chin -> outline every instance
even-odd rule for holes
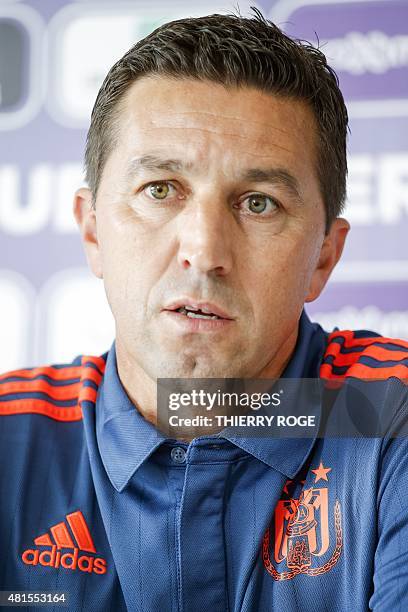
[[[231,364],[227,367],[228,360],[222,364],[217,360],[216,362],[207,358],[204,359],[197,356],[187,356],[178,356],[163,363],[157,368],[156,375],[157,378],[228,378],[240,375],[232,371]]]

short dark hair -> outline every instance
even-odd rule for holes
[[[288,37],[272,22],[264,18],[258,9],[253,9],[253,17],[216,14],[198,18],[188,18],[170,22],[161,26],[136,44],[110,69],[98,93],[93,110],[87,140],[85,158],[86,178],[95,202],[101,177],[106,160],[116,145],[119,133],[120,107],[119,102],[136,79],[148,75],[159,75],[212,81],[228,87],[248,86],[276,95],[306,102],[313,111],[317,126],[317,175],[326,212],[326,230],[342,211],[345,203],[347,170],[346,147],[348,116],[336,73],[328,64],[323,53],[309,43]]]

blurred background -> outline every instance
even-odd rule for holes
[[[163,22],[182,17],[230,11],[237,6],[236,0],[161,0],[123,2],[87,0],[69,2],[60,0],[0,1],[0,370],[70,360],[79,353],[100,354],[109,348],[114,336],[113,320],[104,297],[103,284],[90,276],[71,212],[73,192],[84,183],[82,161],[86,132],[94,99],[107,70],[130,46]],[[345,215],[353,225],[344,256],[323,295],[306,310],[330,332],[333,328],[369,328],[384,334],[408,339],[408,0],[314,0],[262,0],[238,1],[241,14],[249,13],[249,6],[257,6],[289,34],[320,45],[337,71],[350,114],[348,203]]]

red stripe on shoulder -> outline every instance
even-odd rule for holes
[[[332,364],[339,367],[344,366],[353,366],[361,356],[370,357],[378,361],[383,361],[383,362],[403,359],[408,358],[408,351],[403,349],[399,350],[392,350],[372,345],[368,345],[358,352],[344,353],[343,355],[340,351],[334,352],[330,349],[325,356],[333,356],[335,358]]]
[[[80,407],[77,405],[70,407],[66,407],[62,408],[54,405],[50,402],[44,400],[34,399],[23,399],[19,400],[12,400],[0,403],[0,415],[4,416],[8,415],[27,414],[40,414],[51,418],[55,420],[65,422],[82,420],[82,413]]]
[[[84,356],[81,360],[81,366],[70,366],[59,368],[48,366],[9,372],[0,377],[0,398],[10,394],[17,395],[21,393],[26,396],[0,401],[0,416],[23,414],[40,414],[61,422],[78,421],[82,419],[81,401],[86,400],[95,402],[99,386],[105,369],[106,363],[104,357]],[[54,386],[41,378],[33,379],[40,375],[45,375],[59,381],[80,378],[79,382],[75,382],[67,385]],[[53,400],[77,400],[74,406],[59,406],[53,403]],[[28,393],[46,393],[50,400],[29,397]],[[5,379],[16,376],[23,377],[24,381],[11,381],[5,382]],[[92,385],[85,385],[88,381]]]
[[[105,360],[101,357],[83,356],[81,361],[82,365],[81,386],[78,400],[79,406],[84,401],[89,401],[95,403],[97,395],[98,389],[96,389],[92,386],[85,386],[84,383],[86,380],[94,382],[99,387],[106,365]],[[101,373],[100,373],[92,366],[96,366]]]
[[[79,382],[63,386],[56,387],[41,379],[30,381],[14,381],[0,384],[0,397],[8,394],[29,393],[40,392],[45,393],[53,399],[58,400],[65,400],[74,398],[78,396],[80,386]]]
[[[105,371],[106,363],[105,359],[103,357],[97,356],[82,356],[81,360],[82,368],[84,365],[91,364],[97,366],[102,373]]]
[[[408,341],[380,336],[355,337],[354,331],[348,330],[332,332],[328,337],[328,342],[320,370],[320,378],[341,380],[339,379],[350,377],[366,379],[384,379],[395,377],[403,380],[408,379],[408,366],[402,363],[390,365],[385,365],[389,362],[408,359]],[[362,358],[370,358],[385,363],[383,367],[379,364],[374,367],[362,362]],[[392,344],[394,348],[388,348],[386,344]],[[339,367],[343,370],[339,374]],[[343,341],[339,342],[340,337]]]
[[[347,377],[351,377],[366,379],[386,379],[393,377],[400,379],[408,384],[408,366],[403,364],[399,364],[387,367],[371,367],[365,364],[355,363],[349,370],[346,375]]]
[[[391,343],[400,346],[402,350],[408,351],[408,341],[399,339],[380,336],[354,337],[354,331],[348,330],[332,332],[328,337],[328,346],[333,345],[341,346],[338,342],[333,343],[333,340],[337,338],[344,338],[343,346],[347,348],[351,348],[355,346],[360,346],[365,347],[374,344],[386,344]]]
[[[43,367],[30,368],[11,371],[0,376],[0,382],[5,379],[11,377],[19,377],[27,379],[27,381],[41,375],[45,375],[54,380],[59,381],[67,380],[80,377],[81,373],[81,366],[70,366],[59,368],[51,366],[45,366]]]

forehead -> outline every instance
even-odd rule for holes
[[[131,85],[120,104],[119,123],[119,144],[131,148],[155,139],[157,145],[176,143],[204,148],[211,143],[226,142],[235,149],[243,149],[249,154],[254,153],[258,155],[272,147],[288,154],[301,150],[314,159],[316,135],[316,123],[311,109],[302,101],[272,95],[250,87],[233,88],[210,82],[193,79],[171,78],[163,76],[150,76],[141,78]]]

